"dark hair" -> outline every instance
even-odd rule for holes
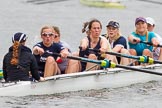
[[[55,26],[53,26],[53,28],[57,33],[60,37],[60,31],[59,27]]]
[[[92,26],[92,25],[94,22],[98,22],[100,25],[101,29],[102,29],[102,25],[100,21],[96,19],[92,19],[89,23],[88,28],[90,30]]]
[[[82,33],[89,31],[88,29],[89,23],[90,22],[84,22],[82,30]]]

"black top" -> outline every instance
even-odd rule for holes
[[[117,45],[122,45],[126,50],[127,48],[127,42],[125,38],[126,37],[120,36],[113,44],[113,48]]]
[[[19,81],[19,80],[23,81],[27,81],[31,80],[29,78],[29,70],[31,73],[33,78],[37,80],[41,79],[40,78],[39,74],[38,73],[38,66],[35,58],[32,54],[31,50],[27,47],[22,45],[20,47],[19,61],[18,65],[14,65],[10,64],[10,63],[12,56],[13,51],[13,47],[11,47],[9,48],[9,52],[4,56],[3,63],[3,71],[4,79],[7,81]]]
[[[127,48],[127,42],[125,38],[126,37],[121,36],[115,41],[114,41],[113,45],[113,49],[116,45],[122,45],[126,50]],[[121,57],[116,57],[118,62],[119,64],[121,60]]]
[[[90,54],[94,54],[98,57],[101,55],[99,53],[94,51],[90,51],[89,48],[91,48],[91,43],[90,45],[91,41],[91,40],[89,36],[87,36],[89,42],[86,50],[82,51],[82,49],[80,49],[79,56],[81,57],[85,57],[86,59],[89,55]],[[97,44],[93,49],[100,49],[101,47],[100,43],[101,41],[101,37],[99,37],[99,40]]]
[[[43,45],[43,42],[40,42],[35,45],[36,46],[37,46],[44,49],[45,53],[42,55],[34,55],[38,64],[39,70],[38,68],[39,71],[44,72],[45,64],[47,57],[50,56],[52,55],[53,56],[56,61],[57,56],[55,55],[53,55],[51,54],[56,53],[60,53],[62,49],[63,51],[64,47],[61,45],[57,43],[53,43],[51,46],[47,47]]]
[[[91,48],[91,43],[90,45],[91,41],[91,40],[89,36],[87,36],[89,42],[86,50],[82,51],[82,50],[80,47],[79,56],[82,57],[86,58],[90,55],[88,54],[95,54],[98,58],[99,60],[101,56],[98,52],[92,51],[90,51],[89,48]],[[100,49],[101,47],[100,43],[101,41],[101,37],[99,37],[99,40],[97,44],[94,48],[95,49]],[[86,67],[87,62],[86,64],[86,62],[81,62],[82,70],[80,71],[84,71]]]

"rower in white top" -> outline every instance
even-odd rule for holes
[[[153,32],[154,32],[155,36],[156,34],[156,37],[159,41],[162,46],[162,38],[159,34],[155,33],[154,31],[155,25],[155,20],[153,18],[149,17],[146,18],[147,26],[148,31]],[[153,57],[156,61],[159,57],[160,51],[160,47],[154,47],[153,52]]]

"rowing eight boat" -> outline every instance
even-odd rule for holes
[[[19,96],[38,95],[47,95],[51,94],[67,92],[85,90],[97,89],[108,88],[115,88],[119,87],[128,86],[132,84],[141,83],[143,83],[155,80],[156,81],[162,80],[162,76],[158,75],[156,75],[140,72],[129,70],[118,68],[111,68],[109,69],[92,71],[82,72],[77,73],[69,74],[58,75],[46,78],[46,82],[31,82],[25,81],[6,83],[1,83],[0,88],[0,96]],[[154,65],[142,66],[134,66],[134,67],[139,69],[144,68],[146,68],[155,72],[162,72],[162,64],[152,64]]]

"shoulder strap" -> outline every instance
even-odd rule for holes
[[[87,36],[89,42],[88,45],[89,49],[91,46],[90,44],[91,40],[89,36]]]

